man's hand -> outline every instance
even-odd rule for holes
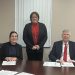
[[[63,57],[61,57],[59,61],[61,63],[59,64],[64,64],[65,60],[64,62]]]
[[[73,62],[71,63],[75,62],[75,60],[73,60],[69,59],[68,62]]]

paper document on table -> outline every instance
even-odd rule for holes
[[[35,74],[25,73],[27,72],[22,72],[18,74],[15,75],[33,75]]]
[[[43,66],[47,66],[54,67],[61,67],[60,63],[56,62],[44,62]]]
[[[17,72],[18,74],[18,72],[5,70],[1,70],[0,73],[0,75],[15,75]]]
[[[64,62],[64,63],[60,65],[63,67],[74,67],[73,63],[69,62]]]
[[[3,60],[2,65],[16,65],[16,61],[4,61]]]

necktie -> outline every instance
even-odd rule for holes
[[[67,59],[67,44],[65,44],[64,51],[64,55],[63,59],[66,63]]]

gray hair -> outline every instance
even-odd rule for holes
[[[68,29],[64,29],[62,32],[62,34],[65,32],[69,33],[70,36],[71,34],[71,33]]]

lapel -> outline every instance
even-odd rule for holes
[[[72,50],[71,52],[72,48],[70,40],[69,42],[69,51],[70,57],[72,52]]]
[[[39,22],[38,21],[39,29],[39,40],[41,35],[41,30],[42,28]]]
[[[33,39],[32,32],[32,23],[30,23],[29,28],[28,30],[30,31],[28,31],[31,39],[32,39],[31,41],[33,44]]]
[[[30,23],[29,32],[32,37],[32,23]]]
[[[59,45],[60,53],[61,55],[62,52],[62,47],[63,41],[60,41],[60,47]]]

